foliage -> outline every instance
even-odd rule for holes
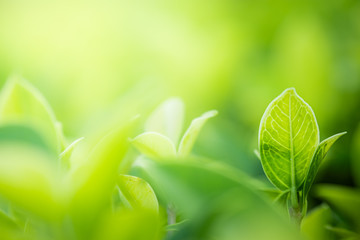
[[[360,133],[360,5],[358,0],[305,1],[301,0],[247,1],[172,1],[52,0],[2,0],[0,4],[0,151],[0,239],[74,239],[298,239],[359,239]],[[266,166],[259,148],[259,122],[266,107],[281,91],[293,85],[313,110],[295,95],[314,135],[302,134],[309,144],[305,144],[298,135],[294,142],[295,152],[300,151],[295,145],[305,145],[308,156],[295,156],[293,171],[289,162],[265,158],[277,165]],[[302,219],[300,228],[293,223],[293,218]],[[285,135],[275,139],[281,143],[290,137]],[[270,166],[280,170],[275,173],[268,172]],[[342,133],[333,135],[344,130],[348,133],[339,139]],[[259,160],[252,154],[255,147]]]
[[[2,208],[2,222],[0,231],[2,236],[10,236],[6,239],[101,239],[105,236],[109,239],[117,239],[122,236],[126,239],[142,236],[158,238],[160,226],[160,219],[156,197],[150,186],[140,179],[133,177],[118,174],[118,168],[128,149],[128,139],[133,123],[120,122],[117,128],[92,144],[88,142],[83,144],[79,139],[62,147],[54,148],[63,136],[60,130],[48,131],[48,129],[55,129],[56,121],[42,96],[23,80],[14,79],[11,87],[6,87],[2,93],[1,112],[2,123],[1,128],[2,136],[0,150],[1,159],[0,188],[3,201]],[[121,190],[123,203],[119,206],[111,207],[111,199],[116,188]],[[80,144],[85,145],[82,152],[73,159],[73,150]],[[132,212],[124,203],[125,201],[131,204]],[[124,231],[116,230],[121,222]],[[144,232],[139,235],[138,228],[143,228]],[[44,129],[38,130],[43,125]],[[144,193],[140,196],[137,192]]]
[[[289,212],[292,218],[300,223],[307,210],[307,196],[312,185],[321,163],[332,145],[338,138],[345,134],[345,132],[333,136],[319,143],[319,128],[313,111],[309,105],[297,94],[294,88],[287,89],[270,103],[261,120],[259,134],[259,149],[261,161],[265,172],[271,182],[282,191],[281,194],[288,198]]]
[[[259,156],[269,180],[279,189],[268,189],[264,183],[221,161],[190,154],[195,142],[206,122],[217,114],[216,110],[208,111],[193,120],[181,138],[184,121],[184,104],[180,98],[170,98],[158,106],[149,116],[144,124],[145,132],[137,135],[139,122],[136,118],[123,119],[112,126],[111,130],[68,141],[61,129],[60,124],[43,96],[27,82],[19,78],[12,78],[3,90],[0,105],[0,234],[3,239],[140,239],[230,239],[301,239],[305,236],[310,239],[357,239],[359,231],[359,214],[354,207],[359,205],[359,195],[356,190],[330,186],[319,186],[316,194],[329,204],[316,207],[306,216],[307,199],[321,163],[332,145],[343,133],[337,134],[319,143],[319,132],[313,111],[296,93],[294,89],[287,89],[269,105],[261,121],[259,136]],[[291,217],[299,222],[303,219],[300,231],[288,218],[286,212],[270,198],[287,206]],[[144,155],[138,156],[131,150],[131,144]]]

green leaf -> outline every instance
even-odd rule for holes
[[[350,240],[356,240],[360,239],[360,234],[358,234],[354,232],[344,228],[330,226],[326,226],[326,229],[334,233],[343,239]]]
[[[219,165],[206,164],[190,159],[185,158],[184,161],[178,161],[156,162],[148,160],[143,166],[146,171],[141,172],[142,176],[154,187],[155,191],[162,199],[172,203],[176,206],[177,211],[186,219],[191,219],[183,224],[180,231],[175,231],[169,239],[213,239],[215,235],[219,239],[264,239],[266,235],[271,239],[290,239],[289,236],[293,239],[298,239],[294,230],[287,220],[286,216],[276,211],[266,199],[254,189],[252,182],[248,180],[245,176],[234,174],[237,172],[230,170],[226,170],[225,166],[219,169]],[[139,164],[136,168],[140,168]]]
[[[316,196],[326,201],[330,206],[335,211],[340,215],[357,227],[357,231],[360,231],[360,189],[353,189],[348,187],[332,185],[322,185],[316,186],[315,190]]]
[[[28,126],[24,125],[15,125],[11,124],[13,125],[8,125],[0,126],[0,143],[8,143],[21,144],[25,144],[29,146],[35,147],[41,150],[50,154],[52,153],[51,150],[50,146],[48,144],[39,133],[32,128]]]
[[[146,170],[142,174],[144,179],[154,187],[156,193],[162,195],[163,199],[170,199],[175,204],[188,214],[196,214],[203,205],[215,196],[220,196],[222,192],[229,189],[238,188],[243,189],[243,191],[250,194],[254,193],[252,185],[245,176],[235,175],[230,171],[223,171],[226,169],[218,170],[217,168],[210,165],[196,162],[194,159],[187,159],[181,162],[177,161],[155,162],[144,159],[143,163],[140,167]]]
[[[306,198],[314,181],[319,168],[321,164],[327,153],[333,144],[342,136],[346,134],[346,132],[342,132],[342,133],[337,134],[330,137],[322,141],[317,148],[314,156],[312,160],[305,180],[303,188],[303,197]]]
[[[59,153],[62,151],[62,144],[57,125],[55,116],[50,106],[38,90],[25,81],[14,77],[7,82],[1,93],[0,108],[0,124],[20,124],[29,125],[34,128],[42,134],[53,150]]]
[[[286,207],[287,205],[290,193],[289,191],[285,191],[283,192],[282,192],[275,198],[273,202],[280,205],[281,206],[282,206]]]
[[[145,132],[156,132],[161,134],[167,137],[177,146],[183,126],[184,116],[184,105],[183,101],[179,98],[170,98],[162,103],[150,116],[145,124]]]
[[[103,218],[97,226],[96,232],[91,239],[100,240],[117,240],[121,239],[125,240],[129,239],[139,240],[143,239],[149,240],[162,239],[160,231],[161,227],[160,220],[157,214],[151,211],[147,211],[143,209],[131,210],[124,209],[116,212],[114,214],[110,213]]]
[[[70,209],[73,221],[76,228],[84,239],[88,239],[92,232],[98,218],[102,211],[106,208],[111,195],[117,180],[119,166],[124,158],[129,146],[128,138],[133,128],[134,122],[129,123],[123,123],[116,129],[112,131],[100,140],[95,146],[90,145],[86,148],[90,153],[87,157],[86,161],[81,164],[71,171],[70,178],[68,182],[72,194],[70,202]]]
[[[189,220],[188,219],[184,219],[186,220],[183,220],[174,224],[167,225],[166,228],[167,231],[178,231],[187,224]]]
[[[357,186],[360,187],[360,123],[359,123],[356,129],[353,139],[354,139],[352,147],[352,160],[351,164],[352,168],[352,176],[354,179]]]
[[[274,200],[280,195],[284,193],[276,188],[262,188],[264,189],[259,189],[260,191],[266,195],[269,199]]]
[[[298,96],[294,88],[289,88],[271,102],[267,108],[261,120],[259,132],[259,147],[262,165],[265,172],[270,181],[277,187],[282,190],[293,189],[297,189],[304,181],[307,171],[316,148],[319,142],[319,131],[315,116],[311,108],[302,98]]]
[[[141,134],[134,138],[131,142],[140,152],[147,156],[151,158],[159,158],[172,157],[176,156],[176,150],[174,145],[171,141],[170,139],[163,135],[155,132],[146,132],[142,134]]]
[[[147,182],[140,178],[134,176],[124,175],[120,175],[118,178],[118,184],[120,191],[122,195],[130,205],[134,209],[145,209],[151,211],[158,212],[159,208],[158,202],[155,194],[152,188]]]
[[[213,117],[217,115],[219,113],[215,110],[211,110],[203,114],[200,117],[193,119],[189,127],[182,138],[179,147],[179,151],[178,149],[179,156],[183,157],[187,156],[190,152],[200,131],[208,119]]]
[[[32,146],[20,144],[9,143],[0,143],[0,195],[9,201],[15,206],[29,214],[39,217],[46,220],[58,220],[63,216],[65,204],[65,193],[60,180],[61,179],[56,169],[55,161],[52,161],[48,153]]]
[[[302,239],[299,232],[289,222],[287,218],[275,211],[275,208],[267,204],[257,197],[250,195],[239,189],[233,189],[229,191],[224,190],[222,194],[213,200],[208,202],[202,206],[201,211],[188,222],[185,222],[180,231],[175,231],[173,236],[168,239],[174,240],[193,239],[210,240],[219,239],[223,240],[246,239],[265,239],[288,240]]]
[[[2,211],[0,209],[0,225],[1,227],[6,226],[13,228],[19,229],[19,227],[14,219],[13,219]]]
[[[302,233],[310,240],[324,240],[333,239],[332,236],[331,232],[328,231],[325,227],[331,223],[332,219],[332,215],[331,210],[327,205],[324,204],[314,209],[304,218],[302,222],[301,229]]]
[[[15,240],[25,239],[24,236],[24,230],[15,222],[16,221],[4,213],[0,210],[0,233],[1,239],[8,239]]]

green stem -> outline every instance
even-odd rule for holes
[[[168,225],[171,225],[176,223],[176,214],[174,206],[171,204],[170,203],[167,207],[168,221]]]
[[[168,222],[168,226],[171,225],[176,224],[176,212],[175,208],[172,204],[168,204],[167,208]],[[173,235],[173,231],[171,230],[170,229],[167,233],[168,237],[171,237]]]
[[[298,195],[297,191],[295,187],[292,187],[291,190],[290,201],[289,214],[292,220],[299,226],[300,226],[303,216],[302,206],[300,206],[299,201]]]
[[[291,189],[291,193],[289,194],[291,194],[290,199],[291,197],[291,207],[294,208],[299,208],[299,203],[297,193],[295,186],[294,185]]]
[[[300,227],[302,219],[303,219],[303,215],[301,210],[300,207],[296,208],[290,207],[289,209],[289,213],[291,218],[296,224],[297,225]]]

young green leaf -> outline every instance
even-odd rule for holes
[[[80,137],[82,138],[77,139],[73,142],[61,153],[59,157],[60,159],[61,164],[67,169],[70,169],[70,158],[74,149],[78,144],[80,142],[84,139],[84,137]]]
[[[50,154],[54,153],[51,150],[51,148],[48,144],[39,133],[32,128],[28,126],[24,125],[3,125],[5,126],[0,126],[0,143],[8,143],[25,144],[29,146],[35,147],[41,150]]]
[[[88,146],[90,152],[87,161],[72,170],[69,179],[69,187],[71,187],[72,195],[70,201],[70,205],[71,216],[76,227],[80,232],[77,234],[82,234],[84,239],[88,239],[92,233],[94,225],[107,204],[117,180],[117,173],[119,166],[127,152],[129,144],[128,139],[129,135],[133,128],[134,122],[126,123],[122,122],[118,128],[112,131],[104,137],[94,146],[92,145]]]
[[[284,215],[279,214],[253,187],[251,183],[232,176],[226,172],[219,171],[202,163],[197,163],[190,159],[183,161],[162,163],[154,162],[149,170],[153,175],[149,181],[156,190],[155,184],[159,188],[163,189],[163,199],[169,199],[177,208],[181,212],[183,217],[191,219],[191,222],[185,223],[179,231],[171,232],[174,234],[168,239],[214,239],[214,235],[218,239],[299,239],[297,233],[287,221]]]
[[[151,158],[161,158],[172,157],[176,156],[176,150],[174,145],[170,139],[163,135],[155,132],[146,132],[136,137],[131,141],[133,145],[134,146],[142,153]]]
[[[25,81],[16,78],[12,78],[7,83],[3,89],[1,94],[0,107],[0,124],[12,123],[25,124],[35,128],[43,135],[46,140],[57,153],[62,152],[60,139],[57,128],[55,116],[51,108],[39,91]]]
[[[152,188],[147,182],[140,178],[134,176],[124,175],[120,175],[117,182],[120,189],[120,191],[123,196],[133,209],[145,209],[151,211],[158,212],[159,207],[157,199],[155,194]]]
[[[353,138],[352,153],[352,175],[354,179],[357,186],[360,187],[360,121],[357,127]]]
[[[105,240],[117,240],[121,239],[126,240],[138,240],[142,239],[151,240],[157,240],[162,239],[161,232],[161,220],[158,215],[151,211],[141,210],[137,209],[133,210],[124,209],[114,213],[110,213],[104,216],[96,227],[95,234],[92,235],[91,238],[85,238],[83,239]]]
[[[356,240],[360,239],[360,234],[354,232],[344,228],[330,226],[326,226],[326,230],[327,230],[337,235],[340,239],[351,240]]]
[[[184,219],[186,220],[183,220],[179,222],[172,224],[166,226],[166,229],[168,232],[173,231],[178,231],[187,224],[189,220],[188,219]]]
[[[324,240],[333,239],[332,236],[333,234],[324,227],[330,224],[332,219],[332,215],[331,210],[327,205],[323,204],[313,210],[303,219],[301,227],[302,233],[310,240]]]
[[[23,229],[18,225],[14,219],[10,217],[0,210],[0,233],[1,239],[23,239],[25,238],[21,237],[23,234]]]
[[[283,192],[276,188],[263,188],[261,189],[262,188],[258,189],[271,200],[273,200],[274,201],[277,197],[283,193]]]
[[[281,206],[285,206],[287,205],[290,193],[289,191],[284,191],[280,193],[273,201],[275,203],[279,204]]]
[[[332,185],[323,184],[323,185],[316,186],[315,192],[317,197],[322,199],[327,202],[332,209],[338,213],[346,219],[351,221],[351,223],[357,227],[357,231],[360,231],[360,190],[342,186]]]
[[[14,206],[18,207],[26,212],[46,220],[58,220],[63,216],[65,203],[64,198],[64,193],[56,167],[56,165],[47,152],[37,147],[16,143],[16,144],[8,142],[0,144],[0,195],[11,202]]]
[[[245,194],[256,192],[251,182],[245,176],[239,175],[235,175],[236,171],[226,170],[226,167],[221,168],[202,163],[197,162],[192,159],[184,159],[184,161],[178,161],[156,162],[147,160],[143,160],[145,164],[141,166],[137,166],[138,170],[145,170],[138,173],[148,182],[149,182],[159,196],[166,200],[175,204],[175,206],[180,207],[185,211],[184,214],[196,214],[204,204],[214,199],[215,196],[219,196],[226,190],[237,188],[244,188]]]
[[[261,160],[264,170],[270,181],[281,190],[291,189],[296,190],[303,182],[312,158],[319,141],[319,131],[315,116],[311,108],[302,98],[297,95],[294,88],[289,88],[271,102],[267,108],[261,120],[259,132],[259,145]]]
[[[337,134],[330,137],[322,141],[317,148],[314,156],[312,160],[306,177],[305,180],[303,188],[303,197],[306,198],[315,179],[315,177],[321,164],[327,153],[331,147],[339,138],[345,134],[346,134],[346,132],[342,132],[342,133]]]
[[[183,101],[179,98],[170,98],[161,104],[150,116],[145,124],[145,132],[156,132],[161,134],[167,137],[176,145],[177,145],[180,135],[182,131],[184,118],[184,105]]]
[[[185,157],[189,154],[191,150],[200,131],[208,119],[213,117],[217,115],[219,113],[215,110],[211,110],[211,111],[206,112],[199,117],[194,119],[185,133],[180,143],[178,152],[179,156]]]
[[[19,227],[14,219],[6,214],[1,210],[0,211],[0,225],[1,227],[6,226],[8,226],[12,228],[19,228]]]

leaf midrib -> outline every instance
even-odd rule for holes
[[[290,147],[289,152],[290,150],[290,154],[291,172],[291,189],[296,189],[296,185],[295,170],[294,152],[293,146],[292,125],[291,99],[291,92],[289,95],[289,133],[290,137],[289,139]]]

